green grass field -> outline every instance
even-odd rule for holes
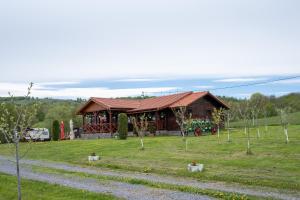
[[[246,155],[246,138],[242,129],[232,130],[232,141],[227,143],[227,136],[226,132],[222,132],[220,145],[216,136],[188,137],[188,150],[186,153],[184,144],[181,137],[172,136],[158,137],[146,137],[144,140],[145,146],[145,150],[140,150],[139,138],[129,138],[125,140],[108,139],[90,140],[63,141],[57,142],[43,142],[33,143],[27,157],[33,159],[56,161],[65,162],[82,165],[90,165],[87,161],[87,156],[94,152],[101,156],[101,160],[93,163],[94,166],[125,170],[144,172],[152,172],[177,176],[192,177],[203,181],[208,180],[212,180],[238,183],[248,185],[266,186],[294,190],[300,190],[300,126],[289,126],[290,143],[286,145],[284,136],[281,126],[275,126],[269,127],[268,133],[263,132],[263,128],[261,128],[261,138],[257,138],[255,130],[251,130],[251,146],[253,155]],[[202,173],[190,173],[186,171],[187,164],[193,161],[204,163],[206,170]],[[0,145],[0,154],[6,155],[10,155],[8,145]],[[22,144],[20,148],[24,150],[27,144]]]
[[[93,193],[83,190],[79,190],[66,187],[54,184],[49,184],[42,182],[22,179],[22,199],[27,200],[51,200],[55,199],[74,200],[80,200],[84,199],[99,200],[97,199],[106,200],[115,200],[118,199],[110,195]],[[12,200],[18,198],[18,194],[16,189],[17,187],[17,181],[16,177],[0,173],[0,200]]]

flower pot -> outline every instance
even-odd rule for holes
[[[88,156],[88,161],[95,161],[99,160],[99,156]]]
[[[202,172],[204,167],[204,165],[202,164],[198,164],[194,165],[192,164],[188,164],[188,169],[187,167],[188,171],[193,172]]]

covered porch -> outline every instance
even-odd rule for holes
[[[108,110],[97,111],[85,113],[82,115],[83,119],[83,124],[82,128],[84,133],[109,133],[114,134],[117,130],[117,119],[119,112]]]
[[[84,133],[88,134],[99,133],[109,133],[113,134],[113,133],[117,132],[118,122],[118,114],[123,113],[121,112],[126,113],[126,112],[118,110],[106,110],[102,111],[97,111],[85,113],[82,115],[83,119],[83,126],[82,126]],[[129,119],[132,116],[139,118],[141,115],[145,114],[147,118],[148,122],[148,129],[150,126],[153,127],[157,131],[167,130],[167,117],[165,112],[160,112],[155,112],[139,113],[137,114],[127,113],[128,117],[128,129],[129,131],[133,131],[133,126]]]
[[[148,127],[148,129],[154,128],[157,131],[167,130],[167,113],[164,111],[151,111],[149,112],[144,112],[134,113],[130,112],[127,114],[129,118],[130,117],[132,116],[137,117],[138,121],[139,121],[141,116],[144,115],[147,117]],[[128,130],[130,131],[134,130],[133,129],[131,122],[129,120],[128,127],[129,125]]]
[[[132,100],[113,99],[101,98],[92,97],[89,101],[84,104],[78,111],[77,114],[82,116],[83,120],[83,124],[82,126],[84,134],[110,133],[111,135],[117,131],[118,119],[118,115],[121,113],[125,113],[129,110],[136,107],[137,102]]]

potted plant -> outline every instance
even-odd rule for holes
[[[93,152],[93,154],[92,152],[90,156],[88,156],[88,161],[95,161],[99,160],[100,157],[98,156]]]
[[[196,161],[191,162],[193,163],[188,164],[188,171],[193,172],[202,172],[204,168],[204,166],[205,165],[196,163]]]

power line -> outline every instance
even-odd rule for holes
[[[210,89],[213,90],[229,89],[233,88],[246,87],[250,86],[259,85],[270,83],[278,82],[280,81],[293,79],[298,78],[300,78],[300,75],[296,76],[290,77],[275,79],[271,80],[263,81],[252,83],[237,85],[222,87]]]
[[[251,83],[245,84],[236,85],[221,87],[217,88],[213,88],[208,91],[211,91],[220,90],[236,88],[245,87],[251,86],[260,85],[271,83],[287,80],[296,79],[296,78],[300,78],[300,75],[295,76],[289,77],[275,79],[262,81],[258,82]],[[157,92],[146,92],[144,93],[153,94],[163,94],[161,93],[170,94],[174,93],[173,94],[181,92],[185,92],[187,91],[177,89],[176,91],[171,91],[161,92],[163,91]],[[196,92],[198,91],[202,91],[200,90],[192,90]]]

